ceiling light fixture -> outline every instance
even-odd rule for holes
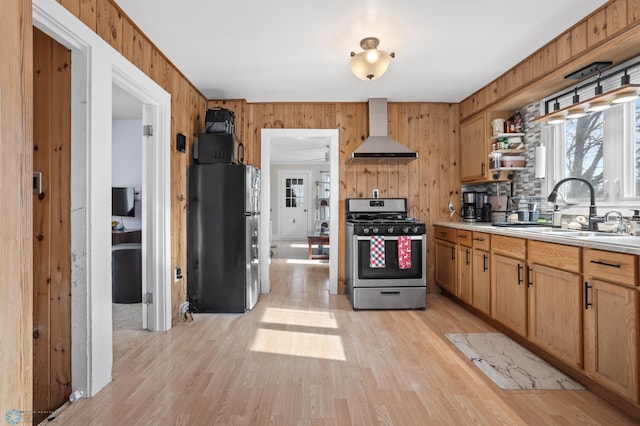
[[[354,74],[359,78],[363,80],[373,80],[381,77],[388,68],[391,58],[395,58],[395,53],[389,53],[377,49],[379,43],[379,39],[374,37],[368,37],[360,40],[360,45],[364,51],[359,53],[351,52],[350,66]]]

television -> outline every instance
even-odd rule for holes
[[[135,217],[135,191],[133,187],[112,187],[112,216],[124,216]]]

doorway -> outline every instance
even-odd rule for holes
[[[142,238],[143,282],[150,283],[153,302],[149,310],[149,328],[153,330],[168,330],[171,326],[170,185],[170,146],[171,100],[170,95],[139,69],[102,40],[99,36],[55,2],[33,0],[33,25],[70,50],[73,64],[71,79],[71,254],[73,261],[71,271],[71,318],[72,390],[82,390],[85,396],[93,396],[112,380],[111,249],[110,212],[111,208],[112,88],[114,83],[141,101],[143,105],[143,121],[153,127],[152,133],[145,137],[142,193],[146,195],[141,226],[148,231]]]
[[[298,138],[302,141],[306,138],[323,138],[327,141],[329,156],[330,190],[329,205],[330,217],[335,219],[335,226],[330,226],[329,234],[332,253],[339,253],[338,227],[340,223],[338,216],[339,190],[339,168],[338,164],[339,150],[339,129],[261,129],[261,148],[262,182],[261,199],[262,211],[270,214],[261,214],[261,222],[260,241],[269,242],[271,229],[270,222],[272,214],[277,207],[271,205],[271,180],[277,180],[277,176],[272,176],[271,167],[271,151],[278,138]],[[263,293],[269,293],[271,288],[269,274],[270,244],[261,243],[260,247],[261,283]],[[338,256],[334,255],[329,257],[329,294],[337,294],[338,288]]]

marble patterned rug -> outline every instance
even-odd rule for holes
[[[506,389],[584,389],[584,387],[568,377],[540,358],[501,333],[466,333],[464,334],[449,334],[445,335],[454,345],[500,388]]]

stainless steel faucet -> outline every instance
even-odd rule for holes
[[[595,202],[595,191],[593,185],[587,180],[583,178],[579,177],[568,177],[562,179],[556,184],[551,192],[548,197],[548,201],[554,203],[556,206],[556,199],[558,195],[558,189],[561,185],[567,181],[574,180],[582,182],[587,185],[590,191],[589,221],[589,230],[593,231],[597,230],[597,223],[600,221],[597,215],[596,207]]]
[[[609,216],[614,213],[617,217],[617,221],[618,223],[616,231],[619,234],[623,234],[628,232],[628,227],[624,224],[623,217],[621,212],[616,210],[611,210],[613,211],[608,211],[604,216],[604,221],[607,222],[609,221]]]

